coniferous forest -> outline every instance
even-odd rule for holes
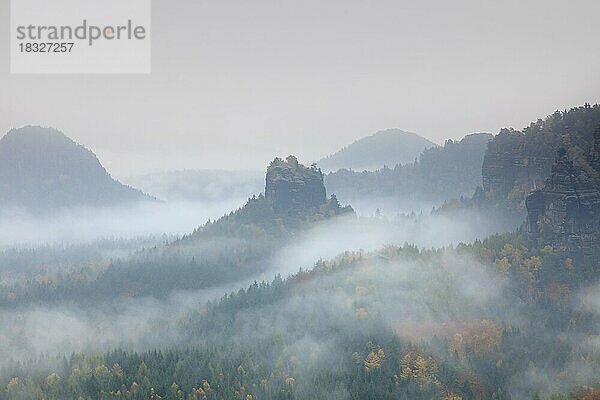
[[[0,335],[0,400],[600,400],[600,0],[298,0],[0,0]]]
[[[316,164],[305,166],[294,156],[274,159],[266,168],[264,191],[251,195],[242,207],[208,220],[187,233],[92,239],[84,242],[4,245],[0,252],[0,399],[379,399],[598,399],[600,395],[600,106],[585,105],[540,119],[522,131],[506,130],[485,140],[485,152],[463,141],[425,150],[414,164],[358,175],[342,171],[326,176]],[[344,186],[342,176],[360,186],[391,187],[396,196],[411,190],[411,178],[438,189],[434,196],[445,198],[430,212],[387,213],[379,209],[367,215],[340,200],[325,184],[331,179]],[[26,146],[43,128],[11,131],[11,146]],[[442,169],[463,185],[438,186]],[[44,140],[66,142],[61,132],[44,132]],[[368,189],[360,195],[376,203],[379,193]],[[473,164],[479,160],[479,184],[473,186]],[[159,200],[145,195],[157,210],[165,210]],[[45,190],[63,183],[49,179]]]

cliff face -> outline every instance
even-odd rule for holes
[[[593,133],[600,125],[600,105],[587,105],[562,112],[557,111],[543,120],[539,120],[531,124],[521,132],[511,129],[503,129],[489,144],[482,167],[483,185],[486,198],[496,203],[504,203],[519,211],[524,210],[526,196],[532,191],[544,187],[545,181],[551,175],[557,149],[564,147],[573,164],[589,172],[591,168],[589,159],[585,157],[594,140]]]
[[[266,174],[265,197],[275,213],[279,215],[299,216],[306,215],[308,211],[313,211],[318,209],[327,202],[326,193],[321,170],[315,166],[307,167],[298,163],[298,160],[293,156],[288,156],[285,161],[277,157],[269,166]]]
[[[220,219],[214,223],[204,228],[200,233],[209,229],[213,231],[218,230],[230,234],[243,226],[254,226],[276,235],[286,235],[317,222],[341,215],[354,214],[352,207],[348,206],[342,207],[334,195],[327,199],[321,170],[314,165],[307,167],[299,163],[295,156],[290,156],[283,160],[277,157],[271,162],[267,169],[264,195],[252,196],[242,208]]]
[[[512,191],[521,189],[527,191],[543,186],[544,181],[550,174],[554,160],[553,156],[541,154],[528,154],[524,134],[520,132],[509,130],[502,130],[489,144],[484,159],[482,169],[483,185],[484,191],[490,193],[490,197],[507,199]]]
[[[566,149],[561,149],[553,167],[552,172],[543,189],[534,191],[526,199],[527,213],[527,222],[526,226],[528,239],[537,246],[549,245],[561,249],[567,250],[577,256],[589,257],[600,241],[600,186],[597,177],[587,173],[580,167],[575,166],[568,155]],[[593,153],[588,159],[591,161],[599,155]]]

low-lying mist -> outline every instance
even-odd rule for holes
[[[597,377],[600,352],[598,335],[586,336],[575,327],[549,325],[546,320],[556,320],[553,309],[542,305],[524,304],[517,294],[512,280],[457,249],[422,251],[408,247],[402,249],[390,248],[370,254],[343,254],[334,262],[321,264],[316,275],[301,275],[279,295],[265,294],[261,305],[254,289],[246,302],[244,298],[231,302],[239,307],[232,310],[226,303],[222,311],[234,337],[222,338],[215,329],[213,338],[199,337],[189,339],[204,342],[231,342],[243,349],[259,348],[261,343],[284,341],[277,360],[254,354],[253,362],[292,364],[290,373],[298,379],[299,391],[321,390],[326,398],[348,399],[351,395],[332,386],[316,388],[310,384],[319,380],[318,373],[345,364],[348,352],[356,351],[356,363],[366,365],[369,350],[347,348],[348,342],[357,337],[372,338],[371,350],[380,347],[386,352],[397,351],[382,333],[389,329],[406,344],[400,356],[432,358],[459,370],[464,369],[485,376],[477,367],[486,369],[490,377],[500,373],[509,390],[507,398],[532,399],[536,393],[544,396],[555,391],[566,393],[594,382]],[[590,323],[600,327],[600,304],[596,284],[574,296],[572,306],[591,312]],[[438,381],[439,366],[428,370],[430,382]],[[402,365],[388,365],[400,377]],[[198,326],[220,320],[218,316],[206,321],[199,320]],[[490,398],[488,393],[482,392],[475,398]],[[211,333],[210,328],[203,328],[202,333]],[[478,378],[471,376],[469,380],[475,383]]]
[[[197,343],[231,343],[244,350],[284,335],[283,356],[294,364],[299,382],[309,382],[317,371],[345,362],[342,358],[345,350],[339,342],[338,333],[369,336],[378,332],[389,332],[406,343],[414,343],[419,352],[460,367],[465,361],[465,348],[475,348],[486,354],[508,350],[530,340],[538,341],[540,346],[556,346],[556,337],[573,348],[561,371],[541,363],[522,366],[510,379],[512,399],[527,399],[535,392],[544,393],[581,386],[595,376],[594,364],[580,357],[597,357],[600,347],[598,336],[582,337],[576,332],[565,332],[544,326],[545,309],[527,309],[513,291],[511,281],[455,248],[458,243],[483,239],[493,233],[514,230],[516,226],[476,212],[460,210],[452,213],[366,217],[354,216],[327,220],[297,234],[262,263],[264,269],[256,275],[198,290],[182,290],[175,288],[164,296],[120,297],[95,304],[82,304],[66,301],[51,305],[35,304],[0,310],[0,367],[13,360],[35,359],[40,356],[103,351],[119,348],[141,350],[169,347],[184,347]],[[251,286],[254,282],[271,281],[277,275],[295,280],[299,270],[310,271],[315,266],[317,279],[297,280],[302,284],[272,303],[252,306],[228,316],[232,321],[227,335],[205,328],[201,336],[194,335],[193,323],[202,323],[208,303]],[[590,316],[597,327],[600,322],[600,301],[597,284],[574,296],[574,305]],[[133,218],[154,218],[145,225],[148,229],[168,230],[158,216],[151,217],[152,212],[170,207],[163,205],[149,208]],[[348,395],[342,387],[322,387],[321,391],[332,398],[347,399]],[[169,226],[176,230],[198,225],[195,221],[186,221],[183,217]],[[139,230],[128,230],[124,223],[120,234],[140,234]],[[445,344],[433,346],[426,344],[435,337]],[[277,362],[266,357],[260,361],[268,365]],[[202,217],[213,218],[204,207]],[[400,253],[389,245],[404,246]],[[92,219],[79,225],[89,227]],[[87,241],[99,236],[89,235]],[[367,357],[357,349],[360,357]],[[177,274],[176,265],[171,272]]]
[[[465,213],[459,218],[441,215],[386,218],[347,217],[325,221],[302,233],[264,262],[264,271],[254,276],[196,291],[175,290],[161,299],[150,297],[134,298],[120,297],[103,304],[84,305],[67,302],[54,306],[35,305],[2,311],[2,321],[11,321],[0,328],[0,353],[6,358],[30,358],[42,353],[65,353],[84,350],[105,350],[115,347],[133,347],[137,349],[178,343],[179,334],[174,327],[178,318],[210,300],[215,300],[226,294],[246,287],[255,281],[270,281],[278,274],[285,278],[302,269],[311,269],[317,261],[330,259],[346,251],[374,251],[390,244],[410,243],[423,248],[441,247],[482,238],[499,228],[477,213]],[[123,219],[118,224],[115,218],[104,215],[90,215],[79,221],[73,214],[62,227],[53,219],[46,222],[38,232],[40,241],[64,233],[63,240],[88,240],[109,234],[131,235],[149,232],[188,229],[202,218],[212,218],[221,210],[191,206],[187,208],[171,205],[140,207],[137,214],[127,215],[125,210],[120,211]],[[178,218],[169,219],[167,212],[172,206],[179,210]],[[470,290],[474,293],[479,290],[490,291],[474,282]],[[75,225],[86,231],[79,235],[71,232]],[[133,224],[138,219],[143,220],[142,227]],[[95,223],[101,226],[97,229],[93,228]],[[199,217],[190,218],[193,212]]]
[[[0,248],[15,245],[25,245],[79,243],[88,242],[103,238],[131,238],[148,235],[178,235],[189,233],[209,219],[215,219],[230,211],[238,208],[246,202],[245,197],[214,202],[189,202],[145,203],[137,205],[127,205],[104,208],[86,208],[66,209],[50,215],[32,215],[22,211],[8,209],[0,211]]]

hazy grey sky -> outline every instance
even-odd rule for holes
[[[244,168],[263,169],[273,156],[295,153],[303,160],[314,160],[360,137],[382,129],[396,127],[418,133],[438,143],[476,131],[496,132],[503,126],[521,127],[555,110],[600,100],[600,0],[487,1],[483,0],[404,1],[304,0],[300,1],[224,0],[153,0],[153,74],[126,76],[95,75],[9,75],[9,0],[0,0],[0,58],[0,132],[27,124],[53,126],[95,151],[113,175],[186,168]]]

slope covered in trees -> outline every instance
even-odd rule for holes
[[[526,196],[535,189],[542,187],[551,173],[559,149],[564,148],[575,165],[590,173],[594,170],[586,156],[594,144],[594,132],[600,129],[600,105],[586,105],[563,111],[557,111],[543,119],[539,119],[521,131],[510,129],[503,129],[490,143],[484,159],[482,171],[484,195],[489,202],[505,203],[524,212]]]
[[[345,253],[333,260],[318,262],[312,271],[301,272],[285,281],[278,277],[270,284],[257,283],[178,318],[182,344],[168,349],[140,352],[117,350],[102,354],[74,354],[67,358],[40,359],[32,369],[31,364],[14,363],[2,369],[0,399],[36,398],[215,399],[304,399],[308,398],[357,399],[590,399],[598,393],[599,350],[594,346],[599,315],[588,303],[595,300],[595,287],[589,284],[589,265],[574,263],[562,252],[549,248],[527,248],[518,234],[507,234],[444,250],[420,250],[413,246],[391,246],[373,253]],[[172,328],[156,325],[149,334]],[[487,288],[485,293],[473,291],[474,286]]]
[[[386,165],[391,166],[402,164],[412,163],[425,149],[436,147],[436,144],[414,133],[404,131],[397,129],[390,129],[388,130],[380,131],[370,136],[358,140],[338,151],[318,161],[317,164],[326,171],[336,171],[339,169],[370,170],[376,170],[381,168]]]
[[[32,126],[17,129],[13,129],[0,139],[0,207],[14,207],[33,212],[45,212],[62,208],[86,206],[109,206],[120,204],[154,200],[141,192],[118,182],[111,177],[91,151],[70,139],[58,130]]]
[[[326,198],[322,172],[314,166],[305,167],[292,155],[285,160],[277,158],[269,165],[266,175],[266,195],[260,194],[249,199],[245,206],[215,221],[209,221],[184,237],[157,244],[124,257],[116,257],[107,262],[99,263],[95,269],[80,268],[68,273],[49,274],[45,279],[28,279],[24,282],[0,284],[0,306],[16,307],[26,304],[45,304],[72,301],[89,304],[121,297],[141,297],[148,296],[163,298],[174,290],[198,290],[245,279],[270,268],[269,258],[282,246],[294,240],[294,236],[321,221],[344,215],[354,215],[351,206],[342,207],[334,195]]]
[[[584,178],[585,186],[593,191],[594,181],[599,173],[596,158],[592,153],[595,145],[595,138],[600,133],[600,105],[586,105],[555,112],[544,119],[539,119],[521,131],[510,128],[502,129],[489,144],[484,158],[482,170],[483,186],[477,189],[473,196],[448,201],[437,211],[444,212],[455,209],[469,209],[488,214],[494,214],[501,218],[523,222],[527,218],[526,200],[532,193],[552,184],[552,170],[564,155],[577,173],[592,179]],[[554,230],[562,230],[567,229],[558,220],[547,229]],[[540,208],[546,207],[535,200],[530,205]],[[554,207],[563,208],[565,203]],[[570,174],[557,174],[563,177]],[[529,229],[534,230],[530,224]]]
[[[193,302],[184,308],[182,290],[195,290],[246,279],[266,270],[276,250],[294,241],[303,230],[325,220],[352,213],[352,208],[340,206],[335,196],[327,197],[321,171],[315,166],[305,167],[293,156],[273,160],[266,172],[265,193],[251,198],[245,206],[177,240],[139,242],[152,248],[134,252],[135,243],[108,243],[87,254],[83,249],[45,250],[0,253],[0,259],[14,265],[13,272],[23,271],[25,279],[17,274],[0,284],[0,317],[7,322],[0,327],[0,400],[27,399],[242,399],[421,399],[470,400],[495,399],[593,400],[600,394],[598,333],[600,325],[600,246],[593,242],[582,258],[561,242],[532,236],[533,232],[516,231],[452,246],[423,249],[411,244],[390,245],[373,252],[347,251],[284,279],[278,274],[271,283],[254,282],[217,300]],[[117,346],[82,346],[70,354],[41,355],[28,361],[18,353],[54,334],[46,325],[32,323],[25,315],[47,312],[43,307],[54,306],[65,324],[74,327],[73,344],[85,343],[86,330],[68,320],[73,304],[95,317],[102,308],[111,315],[100,326],[106,337],[133,337]],[[573,166],[565,150],[555,166],[553,177],[542,190],[542,214],[572,215],[575,227],[586,223],[577,207],[567,207],[573,193],[590,195],[588,181],[596,181],[597,152],[587,152],[586,161]],[[153,313],[139,329],[139,315],[123,313],[121,308],[158,304],[170,296],[177,300],[160,317]],[[50,278],[40,276],[34,267],[43,258],[59,271]],[[102,253],[131,252],[128,257],[106,263]],[[453,153],[442,148],[431,158],[458,157],[462,150]],[[282,267],[295,261],[288,252],[276,260]],[[320,246],[331,247],[332,236],[319,236]],[[584,210],[596,194],[578,198]],[[449,219],[450,233],[456,234],[457,221]],[[586,162],[594,171],[583,174]],[[425,151],[420,162],[429,162]],[[344,235],[341,229],[328,235]]]
[[[439,202],[448,199],[463,196],[470,196],[481,183],[481,167],[488,142],[493,138],[491,134],[472,134],[456,142],[449,139],[443,147],[436,147],[425,150],[415,163],[407,165],[397,165],[392,169],[387,167],[376,171],[367,171],[359,172],[348,170],[342,170],[326,175],[325,183],[328,190],[336,193],[341,200],[350,202],[354,199],[361,198],[392,197]]]

